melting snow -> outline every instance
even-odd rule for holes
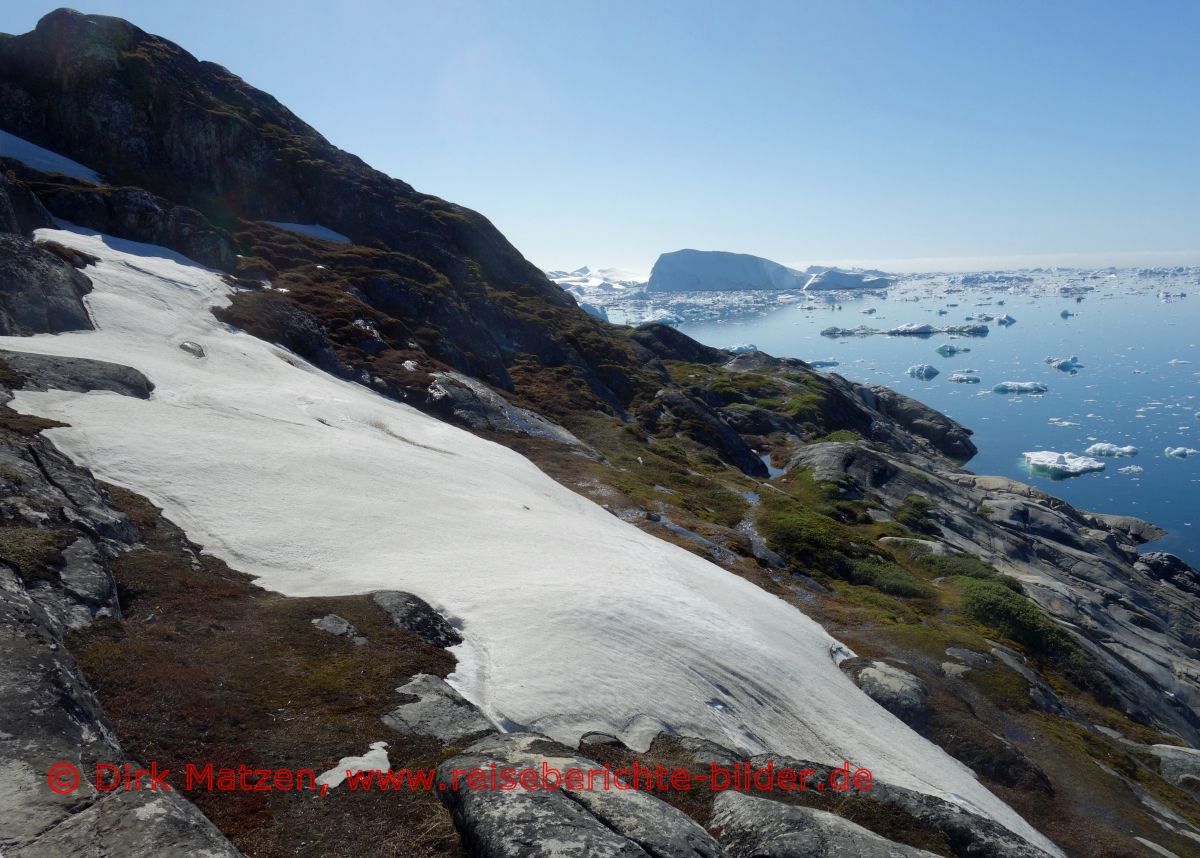
[[[497,722],[527,726],[572,744],[588,729],[613,733],[642,750],[661,729],[836,764],[845,759],[872,769],[879,779],[938,795],[994,818],[1054,854],[1061,854],[960,764],[868,699],[837,667],[829,654],[838,644],[813,620],[762,589],[675,545],[652,537],[549,478],[519,454],[319,371],[278,347],[222,325],[208,311],[227,304],[231,290],[218,275],[164,249],[63,228],[38,234],[101,257],[87,272],[96,287],[86,299],[98,330],[48,336],[0,338],[5,349],[121,361],[144,371],[157,386],[149,401],[103,392],[17,391],[12,407],[71,424],[46,433],[71,457],[107,480],[145,494],[209,551],[273,589],[293,596],[344,595],[391,588],[412,591],[464,624],[452,683]],[[705,705],[718,685],[728,690],[722,712]],[[183,340],[204,344],[204,361],[178,348]]]
[[[0,131],[0,156],[14,159],[32,168],[49,173],[56,173],[89,182],[101,182],[101,176],[93,170],[65,157],[10,133]]]
[[[269,224],[288,231],[294,232],[318,239],[328,241],[346,243],[351,243],[351,239],[346,236],[331,229],[318,224],[304,224],[284,222],[265,221]],[[323,266],[316,266],[322,269]]]

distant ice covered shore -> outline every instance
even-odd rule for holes
[[[519,454],[316,370],[283,349],[221,325],[209,310],[228,302],[229,288],[219,276],[166,250],[63,228],[39,235],[100,257],[86,272],[96,287],[87,300],[98,330],[0,341],[8,349],[122,362],[142,370],[156,385],[149,401],[107,393],[19,392],[12,404],[16,409],[70,424],[49,432],[53,442],[100,477],[145,494],[210,552],[288,595],[335,595],[398,588],[413,591],[456,619],[465,638],[453,682],[499,723],[522,725],[570,742],[587,730],[606,730],[641,748],[662,729],[711,738],[724,744],[839,764],[844,758],[872,769],[877,778],[939,796],[994,818],[1054,855],[1057,850],[957,762],[868,699],[837,667],[830,651],[836,642],[806,616],[763,590],[672,544],[653,538],[550,479]]]

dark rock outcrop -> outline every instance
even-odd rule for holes
[[[92,290],[90,280],[61,257],[18,235],[0,233],[0,335],[17,336],[87,329],[94,327],[81,298]]]
[[[20,389],[43,391],[54,389],[82,392],[105,390],[141,399],[148,399],[154,386],[140,371],[124,365],[95,360],[0,350],[0,365],[21,380]],[[10,385],[18,379],[9,379]]]
[[[388,614],[396,626],[411,632],[435,647],[448,647],[462,643],[462,638],[449,621],[422,599],[412,594],[399,591],[378,591],[372,595],[373,600]]]
[[[36,229],[53,226],[53,220],[37,197],[9,171],[0,167],[0,233],[8,233],[27,237]]]
[[[866,405],[898,424],[911,433],[925,439],[950,458],[965,462],[977,454],[977,448],[970,439],[971,432],[950,418],[916,400],[888,388],[876,385],[859,385],[851,383],[852,387]]]
[[[859,658],[846,659],[839,665],[871,699],[910,725],[920,725],[926,718],[926,708],[929,690],[925,683],[911,673],[886,662]]]

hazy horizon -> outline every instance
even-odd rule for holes
[[[550,270],[588,265],[648,270],[659,253],[683,247],[722,248],[781,261],[855,262],[893,270],[940,268],[1027,267],[1062,258],[1097,267],[1137,258],[1137,265],[1200,263],[1200,225],[1200,160],[1194,154],[1200,131],[1200,58],[1194,48],[1200,5],[1166,0],[1133,6],[1115,2],[948,4],[929,2],[767,2],[736,8],[710,3],[529,3],[511,9],[472,0],[394,3],[360,0],[352,13],[312,0],[215,1],[201,6],[152,0],[92,0],[83,11],[120,16],[240,75],[277,98],[337,145],[419,189],[483,212],[531,261]],[[0,32],[24,33],[62,0],[26,0],[0,7]]]

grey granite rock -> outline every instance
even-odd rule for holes
[[[576,789],[564,783],[560,789],[469,789],[463,773],[475,769],[487,771],[492,767],[543,772],[543,766],[561,773],[569,769],[599,770],[600,764],[534,733],[513,733],[486,738],[438,766],[439,796],[449,809],[471,855],[483,858],[588,858],[595,856],[653,856],[657,858],[718,858],[726,853],[698,823],[646,791],[615,789]]]
[[[82,300],[91,289],[91,280],[60,257],[17,235],[0,233],[0,335],[17,336],[88,329],[94,326]]]
[[[81,392],[104,390],[141,399],[148,399],[154,386],[140,371],[124,365],[81,358],[63,357],[6,350],[0,350],[0,361],[24,381],[20,389],[40,391],[54,389]]]
[[[334,614],[330,614],[312,620],[312,624],[317,628],[336,636],[345,637],[355,645],[359,646],[368,644],[368,639],[360,634],[354,625],[340,616]]]
[[[383,722],[393,729],[406,734],[431,736],[446,744],[459,744],[477,739],[484,734],[494,732],[495,727],[478,709],[459,695],[455,689],[439,677],[427,674],[419,674],[397,689],[404,701],[382,717]]]
[[[866,695],[902,720],[911,725],[923,722],[926,717],[926,707],[929,690],[926,684],[911,673],[883,661],[855,658],[842,661],[840,668],[849,675]]]
[[[711,825],[721,830],[721,841],[731,858],[932,858],[934,853],[890,841],[850,821],[831,813],[806,807],[786,804],[737,792],[728,791],[717,794]]]

